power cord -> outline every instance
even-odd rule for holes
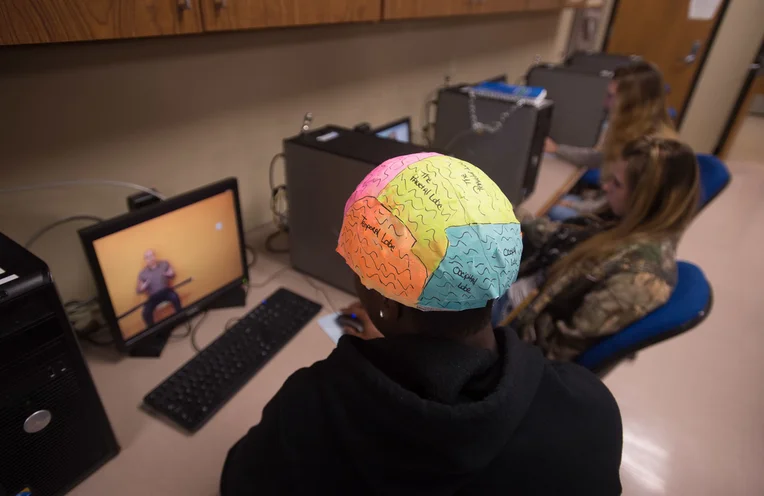
[[[288,201],[287,188],[286,184],[276,185],[274,175],[275,167],[279,160],[283,160],[286,156],[282,153],[278,153],[272,159],[269,166],[269,185],[271,193],[271,209],[274,219],[274,223],[278,229],[284,231],[288,230]]]
[[[425,123],[422,128],[423,136],[428,146],[432,146],[433,143],[432,132],[435,128],[435,120],[432,115],[432,108],[436,108],[438,103],[436,99],[432,99],[427,101],[425,105]]]
[[[167,198],[160,193],[150,188],[134,183],[122,181],[102,179],[79,179],[77,180],[61,181],[6,188],[0,188],[0,194],[4,194],[34,190],[72,186],[93,185],[105,185],[122,187],[141,191],[151,195],[161,200],[165,200]]]
[[[266,238],[265,242],[265,246],[266,250],[270,253],[277,254],[284,254],[289,252],[289,246],[283,247],[278,247],[274,246],[274,242],[281,237],[286,237],[288,242],[288,232],[283,230],[279,230],[272,233]]]
[[[34,243],[46,233],[59,226],[67,223],[83,221],[90,221],[96,223],[102,222],[104,219],[96,216],[86,215],[76,215],[67,217],[51,223],[45,226],[34,233],[24,245],[25,248],[29,249],[33,243]]]
[[[269,276],[263,281],[255,283],[250,281],[249,286],[248,284],[248,289],[261,289],[269,284],[282,274],[287,271],[291,270],[291,267],[287,266],[278,270]]]
[[[248,254],[251,253],[252,257],[250,261],[248,256],[247,258],[248,258],[247,262],[247,266],[248,268],[252,268],[257,262],[257,254],[255,250],[249,245],[247,244],[245,248]]]
[[[308,276],[303,274],[304,277],[307,283],[312,287],[319,293],[320,293],[332,311],[334,313],[338,312],[337,311],[331,300],[325,290],[320,287]]]
[[[98,346],[109,346],[115,343],[112,337],[105,339],[97,339],[95,336],[104,331],[108,331],[108,326],[100,322],[98,318],[94,318],[93,313],[100,311],[97,298],[95,297],[84,301],[78,300],[72,300],[65,303],[64,308],[71,326],[78,338],[91,344]],[[89,319],[83,327],[79,325],[83,319]]]
[[[191,328],[189,331],[190,336],[190,340],[192,347],[197,353],[202,351],[202,350],[197,343],[196,340],[197,333],[202,323],[208,316],[208,311],[205,311],[199,319]]]

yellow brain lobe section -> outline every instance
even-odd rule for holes
[[[422,261],[429,274],[437,268],[448,248],[448,241],[445,230],[450,227],[477,224],[517,223],[511,204],[492,180],[479,169],[460,160],[445,156],[435,156],[410,165],[396,176],[381,192],[377,199],[405,224],[417,240],[411,251]]]

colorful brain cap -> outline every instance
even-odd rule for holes
[[[445,310],[458,311],[482,307],[505,292],[516,279],[522,251],[520,227],[509,201],[490,178],[475,166],[457,159],[433,153],[422,153],[391,159],[374,169],[360,184],[347,202],[337,250],[360,278],[364,285],[399,303],[424,310]]]

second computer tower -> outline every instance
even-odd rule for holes
[[[495,122],[504,122],[496,132],[474,132],[472,124],[470,95],[463,86],[441,89],[438,98],[434,148],[471,163],[485,172],[499,187],[514,205],[518,205],[534,191],[545,140],[549,133],[553,109],[553,102],[545,101],[538,104],[519,105],[511,101],[479,95],[475,96],[474,103],[475,116],[480,123],[495,126]]]
[[[428,151],[422,147],[334,126],[329,126],[284,140],[284,148],[289,205],[289,228],[291,265],[296,269],[353,294],[355,290],[353,273],[341,256],[335,252],[343,220],[345,204],[358,185],[374,168],[390,158]]]

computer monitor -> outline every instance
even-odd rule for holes
[[[507,84],[508,82],[508,75],[506,74],[501,74],[485,80],[482,82],[498,83],[502,83]]]
[[[407,143],[411,143],[411,121],[410,117],[407,117],[374,129],[373,132],[376,136],[387,139],[392,139],[400,142]]]
[[[213,305],[230,293],[241,292],[247,277],[247,265],[237,183],[236,179],[230,178],[78,231],[98,289],[102,313],[119,349],[127,352],[152,338],[167,337],[174,327]]]

